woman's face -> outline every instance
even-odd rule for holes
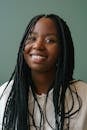
[[[41,18],[35,25],[35,26],[31,34],[29,35],[27,40],[25,44],[24,53],[24,58],[27,64],[31,70],[32,71],[43,72],[55,70],[55,67],[56,63],[60,50],[58,40],[59,42],[58,33],[56,27],[53,21],[49,18]]]

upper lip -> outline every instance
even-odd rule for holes
[[[30,55],[35,55],[45,57],[47,57],[47,55],[43,53],[39,52],[31,52]]]

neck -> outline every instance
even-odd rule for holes
[[[32,79],[35,85],[36,89],[36,93],[38,94],[47,93],[51,86],[54,80],[55,76],[55,72],[54,71],[52,72],[46,72],[42,73],[32,72]]]

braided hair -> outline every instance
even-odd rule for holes
[[[20,45],[18,53],[17,62],[13,73],[7,85],[8,86],[11,80],[14,79],[14,80],[10,94],[7,100],[3,119],[3,123],[2,130],[30,130],[30,125],[29,116],[32,116],[33,124],[37,130],[34,119],[33,115],[30,114],[28,109],[29,91],[29,87],[31,86],[32,91],[34,98],[38,105],[40,112],[41,116],[40,127],[41,129],[41,123],[43,115],[41,108],[37,100],[37,98],[35,94],[35,91],[34,86],[32,82],[31,71],[29,67],[27,65],[24,59],[23,52],[23,48],[24,50],[25,43],[28,37],[29,33],[31,33],[35,25],[40,18],[44,17],[49,18],[55,23],[58,33],[60,41],[61,54],[57,61],[57,66],[56,75],[53,87],[53,101],[55,113],[55,124],[56,130],[63,130],[65,118],[67,118],[69,123],[70,119],[70,117],[78,111],[79,111],[80,107],[79,98],[78,100],[79,108],[73,114],[72,111],[74,107],[74,101],[75,103],[72,92],[73,93],[70,87],[71,81],[73,80],[74,60],[74,50],[73,43],[71,35],[69,28],[64,20],[58,16],[54,14],[50,14],[46,15],[42,14],[44,15],[39,15],[32,18],[27,27],[24,34],[22,39]],[[65,109],[65,97],[67,88],[69,89],[72,97],[72,107],[66,114]],[[60,120],[58,120],[58,117],[60,117]],[[67,129],[69,130],[69,124]],[[47,123],[50,125],[51,128],[51,124]],[[78,99],[78,95],[77,93],[77,97]]]

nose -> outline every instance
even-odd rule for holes
[[[33,44],[33,48],[39,50],[44,50],[45,48],[45,44],[43,39],[41,38],[40,38]]]

